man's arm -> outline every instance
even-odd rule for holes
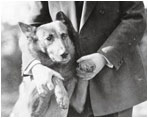
[[[136,2],[130,1],[132,2],[126,1],[128,2],[120,2],[120,9],[122,13],[121,16],[121,22],[108,38],[98,51],[95,53],[81,57],[77,62],[79,63],[79,67],[77,69],[77,75],[81,78],[87,80],[89,80],[96,76],[102,69],[105,65],[108,65],[109,68],[115,67],[117,71],[119,69],[123,62],[124,57],[127,55],[131,47],[132,48],[136,46],[136,45],[142,38],[146,25],[144,17],[144,6],[142,2]]]
[[[108,38],[98,51],[98,53],[99,53],[105,56],[113,65],[116,69],[119,69],[123,61],[122,61],[123,59],[129,51],[129,49],[137,44],[142,38],[144,31],[146,27],[146,23],[144,17],[144,6],[142,2],[138,2],[130,1],[132,2],[126,1],[122,2],[120,2],[121,16],[121,22]]]

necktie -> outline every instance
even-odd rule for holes
[[[75,3],[76,7],[76,11],[77,21],[78,28],[79,30],[80,23],[82,12],[83,5],[83,1],[76,1]]]
[[[77,112],[81,113],[83,111],[86,100],[87,92],[88,85],[88,81],[82,80],[78,78],[77,84],[74,91],[73,95],[71,99],[71,104],[75,109]],[[83,5],[83,1],[77,1],[75,2],[76,8],[76,13],[77,19],[78,29],[79,29],[81,17]]]

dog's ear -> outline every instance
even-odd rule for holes
[[[35,39],[32,37],[35,36],[36,28],[37,27],[33,26],[20,22],[18,23],[21,30],[23,32],[27,38]]]
[[[80,47],[79,40],[79,36],[78,31],[77,33],[73,26],[69,18],[61,11],[59,11],[56,15],[56,20],[58,20],[64,23],[66,26],[68,30],[68,35],[69,33],[70,38],[74,44],[76,48],[75,47],[77,55],[78,58],[80,54],[81,56]]]
[[[56,20],[58,20],[62,22],[64,23],[62,24],[65,24],[67,26],[68,32],[72,41],[74,41],[78,36],[78,34],[75,30],[69,18],[61,11],[59,11],[56,15]]]
[[[60,20],[61,21],[65,24],[65,23],[68,19],[65,14],[61,11],[59,11],[56,15],[56,20]]]
[[[67,27],[70,26],[73,28],[73,26],[71,22],[67,16],[61,11],[59,11],[56,15],[56,20],[58,20],[64,23]]]

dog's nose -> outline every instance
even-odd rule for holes
[[[68,53],[66,52],[61,55],[62,58],[66,58],[68,55]]]

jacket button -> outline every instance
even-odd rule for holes
[[[138,81],[142,81],[143,79],[142,78],[138,78]]]
[[[118,8],[117,11],[118,14],[120,12]]]
[[[99,13],[103,15],[105,13],[104,9],[100,9],[99,12]]]
[[[131,43],[128,43],[129,46],[131,46]]]

